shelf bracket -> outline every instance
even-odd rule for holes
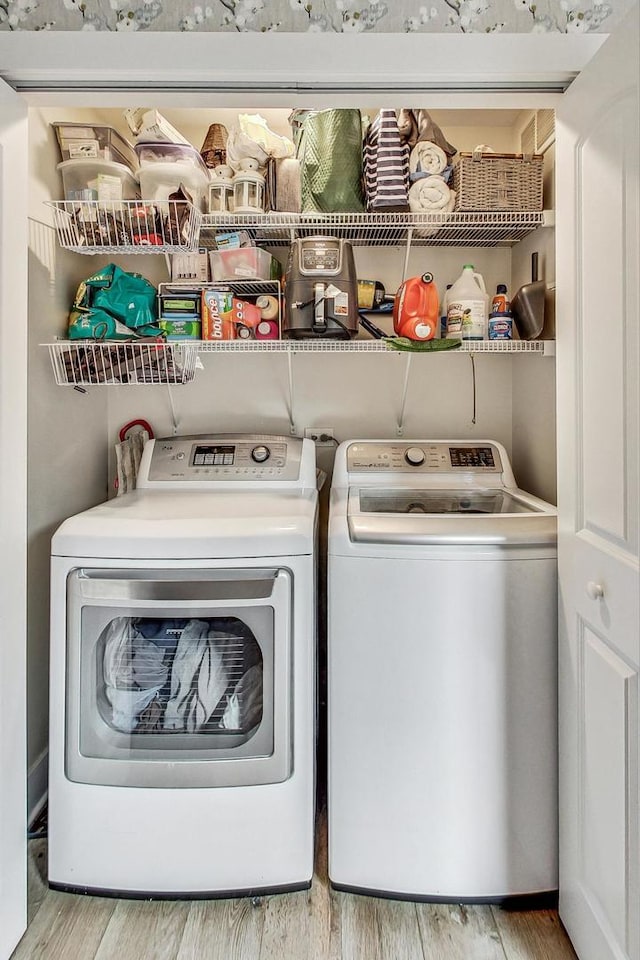
[[[413,227],[409,226],[407,230],[405,254],[402,273],[401,284],[406,278],[408,269],[409,257],[410,257],[413,234]]]
[[[475,354],[470,351],[469,356],[471,364],[472,374],[472,424],[476,425],[477,399],[476,376],[475,358]]]
[[[171,409],[172,428],[173,436],[177,436],[178,434],[179,421],[177,415],[172,391],[171,387],[167,382],[167,393],[169,401],[170,411]]]
[[[295,437],[294,403],[294,391],[292,351],[288,351],[286,355],[287,356],[288,376],[288,410],[290,434]]]
[[[397,426],[397,436],[401,438],[404,434],[404,420],[408,390],[411,366],[412,354],[408,353],[406,357],[405,369],[403,387],[400,407],[400,411]]]

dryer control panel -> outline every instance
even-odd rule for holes
[[[195,483],[207,481],[255,481],[296,480],[300,474],[301,451],[301,440],[269,435],[236,436],[230,435],[202,435],[164,438],[155,441],[148,468],[148,481],[153,482],[191,481]]]
[[[491,473],[500,474],[503,468],[498,448],[491,443],[433,442],[364,442],[352,443],[347,450],[347,468],[349,473],[429,473]]]

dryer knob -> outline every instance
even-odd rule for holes
[[[405,459],[411,466],[421,466],[425,461],[425,455],[423,449],[416,447],[410,447],[405,452]]]
[[[251,454],[252,459],[257,463],[264,463],[269,459],[271,451],[267,446],[263,445],[259,445],[252,449]]]

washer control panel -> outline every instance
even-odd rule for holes
[[[386,473],[455,473],[459,472],[488,473],[502,473],[502,464],[498,449],[492,444],[432,442],[426,443],[415,442],[411,443],[393,442],[384,443],[374,442],[358,442],[350,445],[347,452],[347,468],[349,473],[362,473],[381,474]]]
[[[237,437],[229,435],[161,438],[155,441],[147,478],[151,481],[236,481],[249,480],[254,481],[295,480],[299,477],[301,454],[301,440],[262,435]]]

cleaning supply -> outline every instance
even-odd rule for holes
[[[490,340],[512,340],[512,314],[508,311],[497,311],[490,314],[488,325],[488,335]]]
[[[438,292],[431,273],[426,273],[420,276],[411,278],[403,282],[397,292],[394,305],[393,318],[394,331],[398,336],[420,341],[432,340],[437,334],[439,323],[438,307],[439,301]]]
[[[447,284],[441,307],[440,326],[440,330],[439,334],[440,338],[446,338],[447,334],[447,311],[449,292],[452,286],[452,283]]]
[[[507,288],[505,284],[498,284],[497,286],[496,293],[492,299],[491,310],[491,314],[500,313],[504,313],[508,311],[510,305],[507,296]]]
[[[447,338],[470,340],[478,340],[485,339],[487,334],[488,306],[488,297],[482,275],[476,272],[473,265],[467,263],[463,268],[462,273],[452,286],[449,292],[447,303]]]

